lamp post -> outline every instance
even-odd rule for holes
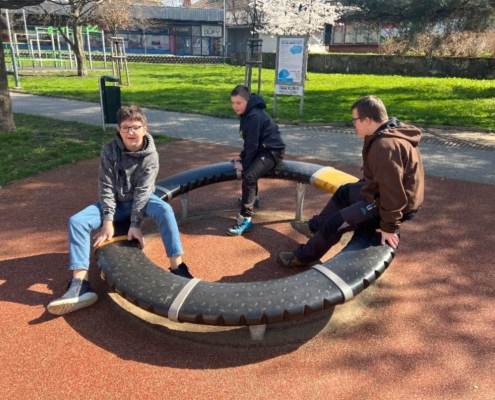
[[[226,0],[223,0],[223,7],[224,11],[223,20],[223,51],[224,61],[225,63],[226,51]]]

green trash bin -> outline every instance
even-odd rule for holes
[[[121,106],[121,90],[120,86],[107,86],[106,83],[109,82],[116,83],[114,82],[119,82],[119,78],[115,76],[101,76],[99,79],[100,97],[102,116],[103,126],[103,130],[105,130],[107,124],[117,124],[117,112]]]

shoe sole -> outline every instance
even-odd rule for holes
[[[276,263],[285,268],[304,268],[308,266],[308,264],[304,264],[292,265],[284,263],[277,253],[276,258]]]
[[[84,298],[84,295],[76,299],[70,299],[56,300],[50,303],[47,307],[48,312],[55,315],[62,315],[67,314],[80,309],[91,306],[98,300],[98,296],[95,294],[90,297]],[[82,300],[78,300],[82,298]]]
[[[227,231],[226,233],[231,236],[240,236],[244,233],[252,231],[254,228],[255,227],[251,227],[247,229],[240,233],[233,233],[228,230]]]
[[[253,207],[258,208],[260,207],[259,202],[254,204],[253,203]],[[242,205],[242,199],[241,201],[237,200],[238,204]]]
[[[301,234],[307,238],[310,239],[314,236],[314,232],[313,234],[302,232],[304,231],[299,230],[294,220],[292,221],[291,222],[291,227],[297,232]]]

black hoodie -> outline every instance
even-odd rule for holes
[[[282,139],[278,126],[264,110],[266,108],[266,104],[260,96],[252,94],[249,99],[245,111],[240,117],[240,136],[244,141],[244,147],[239,156],[242,160],[243,169],[247,170],[250,165],[258,154],[262,152],[271,152],[279,164],[281,162],[285,151],[285,144]]]

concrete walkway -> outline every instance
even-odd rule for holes
[[[420,146],[426,174],[447,179],[456,179],[481,183],[495,184],[495,134],[454,130],[447,131],[440,129],[424,129],[424,137]],[[295,156],[319,159],[355,165],[361,165],[361,156],[362,140],[355,135],[352,128],[333,126],[308,126],[280,125],[287,148],[287,154]],[[149,131],[154,134],[164,134],[173,137],[206,143],[239,147],[243,144],[237,135],[238,127],[238,119],[222,119],[202,115],[144,109],[149,122]],[[75,121],[102,126],[100,105],[95,103],[23,94],[12,92],[13,112],[19,113],[33,114],[70,121]]]

